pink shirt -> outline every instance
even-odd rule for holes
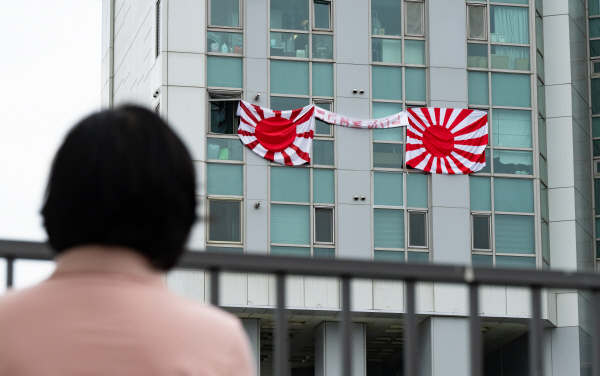
[[[194,375],[211,376],[254,376],[251,353],[245,332],[237,318],[216,308],[190,301],[171,292],[165,287],[164,274],[155,271],[141,255],[127,249],[89,246],[72,249],[58,257],[56,271],[49,279],[32,288],[8,293],[0,298],[0,375],[23,376],[69,376],[73,375],[132,376],[190,376]]]

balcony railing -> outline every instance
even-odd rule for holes
[[[343,375],[351,375],[351,280],[356,279],[369,279],[403,281],[405,289],[404,366],[404,376],[417,376],[415,297],[415,284],[419,282],[435,282],[467,285],[469,290],[470,350],[471,376],[483,376],[483,346],[480,334],[479,300],[478,289],[483,285],[526,287],[531,290],[532,315],[530,319],[529,362],[530,376],[542,376],[542,344],[541,291],[546,288],[589,290],[592,295],[593,349],[593,376],[600,376],[600,274],[590,273],[481,268],[466,266],[409,264],[343,259],[315,259],[274,256],[187,252],[180,261],[178,268],[210,271],[210,296],[212,304],[219,305],[219,273],[224,272],[234,272],[272,274],[276,276],[275,351],[275,375],[289,375],[287,350],[288,346],[285,284],[287,275],[333,277],[341,279],[342,335],[342,365]],[[7,258],[7,285],[12,286],[12,264],[15,259],[52,259],[52,254],[40,243],[14,242],[0,241],[0,257]]]

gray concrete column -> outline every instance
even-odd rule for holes
[[[322,322],[315,330],[315,376],[342,376],[342,328],[341,323],[333,322]],[[364,324],[360,323],[352,323],[352,376],[366,376],[366,329]]]
[[[460,376],[469,375],[470,371],[470,355],[468,330],[469,328],[469,323],[467,318],[448,317],[431,317],[418,326],[418,370],[417,374],[420,376]]]
[[[252,351],[255,368],[254,368],[256,376],[260,374],[260,319],[242,319],[242,324],[248,336],[249,341]]]

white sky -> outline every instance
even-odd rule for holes
[[[101,86],[101,0],[0,0],[0,139],[0,239],[33,240],[46,240],[39,212],[51,161],[68,129],[87,113],[99,109]]]
[[[101,76],[101,38],[102,0],[0,0],[0,104],[0,239],[29,240],[44,241],[46,237],[39,212],[52,158],[69,128],[84,116],[100,108]],[[54,268],[53,263],[23,260],[15,263],[15,288],[21,288],[31,285],[48,276]],[[0,261],[0,281],[4,281],[4,263]],[[4,288],[0,282],[0,295]]]

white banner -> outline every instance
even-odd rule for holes
[[[406,126],[409,124],[407,115],[405,111],[387,117],[376,119],[357,119],[340,115],[315,106],[314,109],[314,113],[316,118],[330,124],[353,128],[374,129],[378,129],[400,127]]]

